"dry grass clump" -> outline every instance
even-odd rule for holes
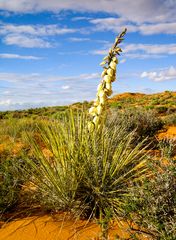
[[[133,134],[124,134],[123,128],[115,127],[109,129],[104,126],[91,133],[87,127],[88,121],[84,113],[75,117],[72,112],[65,121],[55,122],[49,125],[44,124],[39,130],[43,141],[47,148],[51,152],[53,157],[49,158],[43,154],[42,148],[27,134],[27,138],[33,149],[34,156],[25,158],[28,164],[26,172],[31,174],[31,180],[36,187],[36,191],[37,197],[43,207],[48,210],[57,211],[61,210],[73,212],[75,216],[89,219],[93,218],[104,224],[105,218],[107,226],[111,219],[122,216],[125,197],[130,194],[130,190],[131,186],[142,179],[147,170],[146,163],[147,158],[142,147],[143,141],[135,147],[131,148],[131,143],[133,138]]]

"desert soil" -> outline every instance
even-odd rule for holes
[[[2,226],[0,230],[0,240],[98,240],[100,235],[100,230],[98,226],[94,223],[88,223],[85,221],[76,221],[68,219],[62,214],[60,214],[53,218],[53,217],[49,215],[37,216],[30,217],[13,221]],[[110,230],[110,240],[113,240],[116,234],[117,234],[124,239],[129,239],[128,224],[122,221],[117,224],[113,224]],[[140,239],[146,240],[151,238],[144,234],[140,234]]]
[[[172,138],[176,139],[176,126],[166,126],[164,130],[161,131],[163,132],[161,132],[156,136],[160,139],[167,138],[174,139]]]

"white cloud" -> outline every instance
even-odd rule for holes
[[[41,80],[42,79],[41,75],[37,73],[25,74],[10,73],[8,72],[0,72],[0,81],[4,81],[12,83],[22,82],[31,81]]]
[[[76,29],[66,28],[65,27],[61,28],[57,25],[56,24],[48,25],[38,25],[40,24],[34,25],[25,25],[9,24],[1,23],[0,28],[0,34],[29,34],[35,36],[45,36],[60,35],[70,33],[72,33],[76,31]]]
[[[148,24],[143,24],[138,27],[138,31],[142,33],[144,35],[160,34],[164,33],[165,34],[176,34],[176,22],[168,22],[164,23]]]
[[[91,54],[96,55],[106,55],[108,53],[108,49],[104,49],[100,50],[94,50],[90,52]]]
[[[122,64],[126,62],[126,59],[121,59],[123,60],[120,60],[121,65]]]
[[[139,51],[141,51],[148,54],[167,54],[171,55],[176,54],[176,44],[129,44],[124,46],[123,51],[125,53],[129,53]]]
[[[176,20],[174,21],[173,21],[173,17],[172,20],[173,22],[168,22],[162,23],[163,22],[155,23],[136,23],[133,18],[133,21],[131,18],[130,22],[127,18],[119,17],[110,17],[106,18],[103,18],[91,19],[90,22],[91,23],[95,25],[94,29],[92,30],[97,31],[111,31],[115,33],[119,33],[120,31],[126,27],[129,33],[130,32],[138,32],[144,35],[160,34],[164,33],[165,34],[175,34],[176,32]]]
[[[52,47],[52,45],[51,43],[44,40],[40,38],[36,37],[28,36],[20,34],[8,34],[3,40],[6,45],[15,45],[20,47],[31,48],[48,48]]]
[[[122,18],[119,18],[109,17],[107,18],[103,18],[91,19],[89,22],[95,25],[94,31],[108,31],[119,32],[122,28],[122,26],[126,26],[126,24],[127,20]],[[128,30],[129,32],[129,29]]]
[[[123,49],[123,56],[127,57],[128,58],[146,59],[151,58],[159,58],[164,57],[168,55],[175,55],[176,53],[176,44],[136,44],[130,43],[132,44],[123,44],[122,51]],[[95,50],[91,51],[92,54],[99,55],[106,55],[108,51],[109,48],[112,44],[109,44],[109,47],[106,47],[106,44],[104,48],[105,49]]]
[[[79,38],[75,37],[71,37],[68,39],[72,42],[81,42],[90,41],[90,38]]]
[[[65,85],[61,87],[63,90],[67,90],[71,88],[70,87],[69,85]]]
[[[73,16],[72,21],[78,21],[87,20],[91,20],[93,18],[89,17],[85,17],[82,16],[78,17],[74,17]]]
[[[83,17],[85,16],[71,18],[73,21],[84,20],[88,21],[94,25],[93,31],[112,31],[117,33],[123,29],[121,28],[127,27],[129,32],[139,32],[144,35],[165,33],[163,34],[176,34],[176,7],[175,0],[137,0],[133,1],[125,0],[101,0],[97,1],[93,0],[86,1],[78,0],[70,0],[64,1],[52,0],[48,1],[44,0],[7,0],[0,0],[0,10],[25,13],[30,12],[52,11],[55,13],[64,10],[75,10],[79,12],[86,11],[96,12],[101,11],[114,14],[118,17],[110,17],[93,19],[89,17]],[[45,36],[72,33],[77,30],[70,28],[60,28],[56,25],[23,25],[19,26],[11,24],[7,24],[0,28],[0,32],[24,33],[39,36]]]
[[[47,75],[47,76],[36,73],[26,74],[21,74],[4,72],[0,72],[0,81],[5,81],[13,83],[22,82],[33,82],[31,81],[40,82],[51,82],[62,81],[71,81],[75,82],[79,81],[92,80],[97,79],[101,76],[100,75],[99,73],[87,73],[74,76],[63,76],[51,75]]]
[[[170,66],[169,68],[162,70],[154,71],[146,72],[146,71],[141,74],[141,78],[148,78],[154,81],[159,82],[169,80],[176,80],[176,68],[174,66]]]
[[[159,58],[164,57],[170,55],[175,55],[176,53],[176,44],[128,44],[123,46],[123,53],[125,57],[132,58],[142,59],[155,58]]]
[[[10,91],[5,91],[1,93],[7,95],[10,94]]]
[[[125,57],[132,59],[143,59],[141,60],[146,59],[156,59],[166,57],[166,55],[154,54],[137,53],[127,53],[126,52]]]
[[[22,55],[16,54],[4,53],[0,53],[0,58],[5,59],[17,59],[32,60],[39,60],[43,58],[40,57],[32,56]]]
[[[176,6],[175,1],[169,0],[137,0],[133,1],[125,0],[98,0],[100,1],[91,0],[87,1],[77,0],[78,1],[72,0],[63,1],[53,0],[48,1],[44,0],[29,0],[31,1],[25,0],[1,0],[0,5],[0,9],[9,11],[18,12],[23,12],[21,13],[30,12],[50,11],[57,12],[63,10],[89,11],[97,12],[102,11],[109,13],[114,13],[120,16],[122,16],[131,21],[139,23],[146,22],[161,22],[170,21],[170,19],[176,19],[175,13],[176,11]]]
[[[12,102],[11,99],[7,99],[5,100],[0,100],[0,105],[5,106],[3,105],[7,106],[11,105]]]
[[[125,28],[127,28],[127,31],[130,32],[135,32],[139,31],[139,27],[133,22],[129,22],[126,18],[120,17],[109,17],[105,18],[99,18],[90,20],[89,22],[95,25],[92,29],[94,31],[111,31],[115,33],[119,33],[120,32]]]
[[[21,47],[34,48],[36,47],[41,48],[49,48],[53,46],[49,40],[46,40],[46,37],[50,36],[61,35],[69,33],[72,33],[77,31],[76,29],[66,28],[65,27],[61,28],[55,24],[51,25],[25,25],[9,24],[1,23],[0,21],[0,33],[3,37],[3,42],[8,45],[16,45]]]

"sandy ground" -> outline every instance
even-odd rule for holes
[[[172,138],[176,139],[176,126],[169,126],[164,129],[166,130],[164,130],[157,135],[157,136],[159,139],[168,138]]]
[[[85,221],[80,221],[69,220],[62,214],[54,218],[48,215],[40,216],[35,216],[14,221],[10,223],[4,224],[0,230],[0,240],[98,240],[100,235],[100,230],[98,226],[94,223],[88,223]],[[119,224],[115,224],[111,227],[110,234],[110,240],[114,240],[115,235],[118,234],[121,238],[125,239],[129,239],[128,227],[127,223],[121,221]],[[140,239],[146,240],[151,238],[145,234],[141,235]]]

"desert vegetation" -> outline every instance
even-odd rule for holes
[[[97,90],[97,99],[93,102],[76,103],[70,106],[55,107],[0,113],[0,221],[5,222],[31,214],[34,208],[52,214],[60,212],[69,212],[74,219],[84,219],[95,222],[100,226],[101,232],[97,239],[105,240],[109,239],[109,232],[113,222],[127,221],[128,226],[129,239],[141,239],[142,233],[149,239],[175,239],[176,233],[176,164],[176,137],[164,134],[168,126],[176,127],[175,105],[176,93],[167,91],[163,93],[151,95],[126,93],[107,99],[112,93],[112,82],[115,81],[117,60],[116,56],[122,51],[118,44],[122,41],[126,31],[124,31],[116,38],[115,43],[102,63],[103,67],[102,80]],[[117,232],[113,239],[123,239]],[[160,132],[163,136],[159,137]]]

